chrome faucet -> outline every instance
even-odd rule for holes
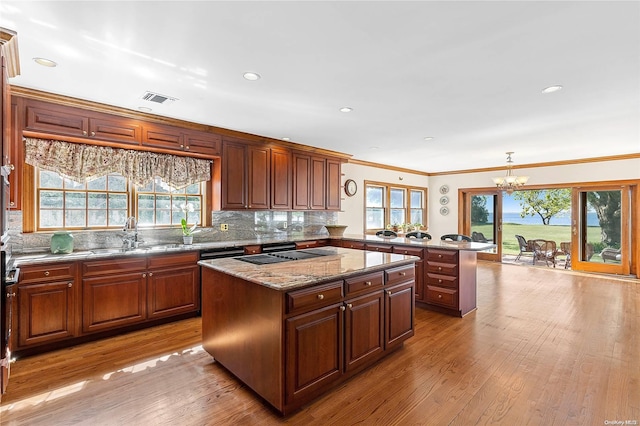
[[[126,249],[133,249],[137,248],[139,244],[138,237],[138,224],[136,218],[133,216],[129,216],[126,220],[123,230],[125,234],[123,237],[123,247]]]

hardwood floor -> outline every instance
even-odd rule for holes
[[[216,363],[200,347],[200,318],[191,319],[39,356],[21,359],[12,365],[12,375],[0,408],[0,425],[220,425],[231,424],[264,425],[280,424],[309,425],[447,425],[497,424],[514,425],[603,425],[613,421],[640,425],[640,281],[609,278],[564,271],[480,262],[478,274],[478,310],[461,319],[417,309],[415,335],[397,352],[284,420]]]

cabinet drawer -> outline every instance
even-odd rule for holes
[[[188,251],[188,252],[159,255],[147,256],[147,266],[149,269],[173,267],[178,266],[196,266],[200,254],[196,251]]]
[[[387,253],[391,253],[392,251],[392,245],[374,244],[367,243],[365,246],[367,250],[381,252]]]
[[[387,286],[409,281],[411,280],[415,280],[415,268],[414,264],[409,265],[390,269],[385,271],[386,279],[386,284]]]
[[[52,264],[33,266],[22,266],[20,274],[20,283],[26,283],[56,280],[68,280],[66,279],[75,280],[76,263],[52,263]]]
[[[319,247],[322,245],[317,241],[305,241],[301,242],[295,242],[296,249],[303,249],[310,248]]]
[[[427,286],[426,302],[456,309],[458,308],[458,299],[457,290],[449,288],[445,288],[433,286]]]
[[[122,257],[90,261],[85,261],[83,264],[83,277],[101,275],[107,275],[117,273],[138,271],[139,270],[145,270],[147,266],[147,261],[146,256],[135,256],[133,257]]]
[[[337,281],[329,283],[315,286],[300,290],[290,292],[286,294],[287,313],[301,312],[338,302],[343,299],[343,281]]]
[[[458,276],[458,264],[442,263],[428,261],[427,270],[428,273],[432,273],[453,276]]]
[[[458,252],[453,250],[445,250],[433,249],[429,248],[427,251],[427,260],[432,261],[450,263],[458,263]]]
[[[351,294],[362,291],[374,289],[383,287],[384,281],[384,277],[383,272],[374,273],[351,278],[345,280],[346,288],[346,293]]]
[[[342,241],[341,247],[342,246],[343,248],[347,248],[363,250],[365,249],[365,243],[356,241]]]
[[[422,248],[413,247],[397,246],[393,246],[393,253],[401,254],[406,255],[411,255],[420,257],[421,259],[424,258],[424,249]]]
[[[247,255],[258,254],[262,253],[262,249],[260,245],[251,245],[249,246],[245,246],[244,249],[244,254]]]
[[[427,275],[427,284],[430,285],[450,287],[458,288],[458,278],[455,276],[449,276],[429,273]]]

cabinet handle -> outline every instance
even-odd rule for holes
[[[350,303],[349,302],[346,306],[350,309],[352,308],[352,304]]]
[[[49,271],[45,271],[44,274],[45,276],[49,276],[50,274],[50,272]]]
[[[146,278],[146,273],[143,273],[142,276],[144,278]]]
[[[15,206],[15,202],[11,201],[9,204],[11,205],[9,206],[13,206],[11,207]]]
[[[400,272],[399,274],[400,276],[404,276],[407,274],[404,272]]]
[[[181,143],[180,148],[184,148],[184,145],[182,144]]]
[[[365,285],[370,286],[372,285],[372,282],[371,281],[367,281],[366,280]]]
[[[185,149],[188,150],[191,148],[188,146],[186,146]]]
[[[93,137],[97,134],[96,133],[92,131],[91,134],[92,138]]]
[[[442,255],[440,254],[438,254],[438,258],[442,258]]]
[[[11,171],[15,170],[15,168],[14,164],[9,164],[7,165]]]
[[[404,252],[405,255],[409,253],[408,252],[406,249]]]
[[[389,296],[393,295],[392,294],[392,293],[389,289],[387,292],[388,297]]]
[[[438,269],[440,272],[442,269],[442,267],[439,266]]]
[[[12,293],[7,293],[6,296],[7,298],[11,298],[16,296],[16,293],[14,292]]]
[[[442,279],[438,279],[438,283],[442,283]]]
[[[341,311],[345,311],[346,309],[344,305],[341,305],[340,308]]]
[[[87,136],[87,131],[82,130],[84,131],[82,132],[84,136]]]
[[[149,277],[152,277],[153,275],[153,274],[151,271],[149,274]]]
[[[438,298],[441,299],[442,297],[442,295],[440,294],[438,294]]]
[[[73,284],[72,282],[68,282],[67,286],[69,287],[67,288],[72,288]]]
[[[324,295],[322,294],[318,294],[317,297],[319,300],[323,300],[324,299]]]

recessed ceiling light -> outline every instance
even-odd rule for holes
[[[564,87],[560,85],[554,85],[544,88],[542,91],[542,93],[551,93],[559,91]]]
[[[243,75],[244,78],[251,81],[255,81],[260,79],[262,77],[258,74],[253,72],[245,72]]]
[[[380,148],[377,146],[372,146],[368,149],[373,150],[377,150]]]
[[[44,58],[37,57],[32,59],[40,65],[48,67],[56,67],[57,65],[58,64],[54,61]]]
[[[290,141],[290,138],[288,137],[283,137],[282,140],[286,141]]]
[[[353,109],[350,107],[342,107],[341,109],[340,107],[340,112],[342,112],[347,113],[352,111]]]
[[[148,107],[145,107],[141,106],[137,108],[139,109],[138,110],[142,111],[143,112],[152,112],[152,109]]]
[[[434,139],[434,137],[430,137],[429,136],[422,138],[426,141],[429,141]]]

